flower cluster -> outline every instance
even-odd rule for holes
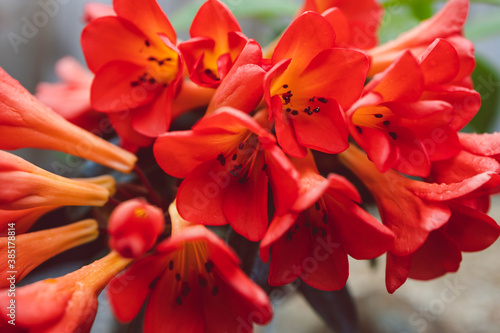
[[[500,192],[500,137],[496,134],[468,134],[460,132],[479,110],[481,102],[470,78],[475,65],[473,44],[462,36],[469,0],[449,0],[439,13],[392,41],[378,46],[377,31],[383,12],[377,1],[306,0],[286,30],[265,48],[245,34],[228,7],[218,0],[206,0],[192,21],[188,40],[179,41],[168,19],[155,0],[114,0],[112,7],[95,3],[86,4],[81,44],[89,71],[70,58],[61,59],[56,69],[63,82],[38,86],[37,100],[1,69],[0,74],[0,149],[37,148],[56,150],[87,159],[124,173],[134,172],[127,182],[117,184],[112,176],[70,179],[50,173],[10,153],[0,150],[0,231],[0,253],[7,253],[13,225],[17,230],[17,267],[2,267],[1,276],[15,270],[15,284],[44,261],[65,250],[94,240],[101,230],[108,238],[109,255],[65,276],[17,288],[18,317],[14,328],[8,314],[0,313],[0,329],[33,332],[89,332],[97,310],[97,297],[105,286],[115,316],[124,323],[134,319],[145,305],[144,332],[253,332],[253,323],[266,324],[273,317],[269,296],[240,267],[238,256],[214,231],[235,233],[255,246],[253,255],[268,265],[268,285],[281,287],[299,278],[309,286],[326,291],[343,289],[349,276],[348,258],[373,259],[386,254],[386,288],[391,294],[409,278],[427,280],[458,270],[463,252],[484,250],[500,236],[500,227],[487,214],[491,195]],[[92,219],[23,235],[41,216],[64,206],[106,206]],[[120,148],[88,132],[98,128],[107,119],[120,139]],[[380,221],[363,208],[362,196],[374,199],[380,213]],[[0,303],[5,309],[12,301],[3,278]],[[187,114],[197,118],[194,125],[185,120]],[[312,258],[321,263],[311,268],[307,262]],[[354,184],[361,185],[368,192],[360,194]],[[143,167],[163,172],[142,172]]]

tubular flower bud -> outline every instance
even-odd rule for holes
[[[132,154],[100,138],[81,128],[70,123],[51,109],[41,103],[0,67],[0,131],[2,135],[0,139],[0,149],[12,150],[26,147],[56,150],[87,159],[123,172],[129,172],[133,167],[137,158]]]
[[[30,227],[42,216],[47,213],[61,207],[57,206],[40,206],[31,208],[18,210],[8,210],[0,209],[0,237],[6,236],[8,232],[9,224],[15,223],[15,231],[16,235],[22,234],[29,230]]]
[[[109,218],[108,231],[110,238],[110,247],[126,258],[138,258],[145,254],[155,243],[158,237],[164,229],[164,219],[162,210],[149,204],[144,199],[133,199],[122,203],[116,207]]]
[[[221,239],[201,225],[194,225],[182,219],[178,214],[173,203],[169,209],[173,230],[172,237],[159,244],[155,254],[141,259],[121,275],[112,281],[108,290],[108,296],[117,318],[124,322],[132,320],[138,313],[149,294],[150,295],[146,309],[144,328],[144,333],[169,332],[235,332],[245,324],[245,332],[253,332],[252,323],[265,324],[272,318],[272,308],[268,297],[257,285],[239,269],[239,261],[235,254]]]
[[[0,209],[0,236],[5,236],[9,227],[9,223],[15,223],[16,236],[24,233],[42,216],[56,209],[60,208],[60,206],[40,206],[31,208],[18,210],[8,210]],[[110,196],[114,195],[116,182],[115,182],[114,178],[108,175],[104,175],[99,177],[80,179],[72,179],[80,181],[86,182],[102,186],[108,189]]]
[[[0,189],[0,209],[15,210],[27,209],[40,206],[63,206],[67,205],[84,206],[102,206],[107,202],[109,195],[108,189],[102,186],[82,181],[74,180],[62,177],[43,170],[15,155],[0,150],[0,180],[3,185]]]
[[[13,276],[9,272],[15,271],[15,281],[16,283],[23,279],[28,273],[47,260],[67,250],[89,242],[95,240],[98,235],[98,228],[97,221],[89,219],[61,227],[34,232],[16,236],[14,241],[9,240],[9,237],[0,237],[0,254],[6,259],[9,248],[9,243],[15,243],[15,263],[12,267],[7,261],[0,262],[0,288],[6,288],[11,283],[6,279]]]
[[[16,326],[25,329],[42,333],[51,333],[55,332],[70,333],[76,332],[89,333],[98,308],[97,297],[112,278],[128,265],[130,261],[119,256],[114,251],[103,258],[76,271],[58,278],[48,279],[24,286],[16,289]],[[7,308],[10,301],[7,290],[0,290],[0,306]],[[11,320],[4,310],[0,315],[0,322]]]

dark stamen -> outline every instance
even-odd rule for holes
[[[235,161],[237,158],[237,154],[235,154],[232,156],[232,160]]]
[[[288,231],[286,238],[289,242],[290,240],[291,242],[292,238],[293,235],[291,231]]]
[[[319,202],[315,202],[315,209],[319,211],[321,209],[320,206]]]
[[[182,299],[179,295],[176,299],[176,304],[181,305],[182,305]]]
[[[313,112],[318,113],[320,112],[320,107],[316,107],[313,111]]]
[[[397,134],[394,132],[389,132],[389,134],[393,140],[396,140],[397,138]]]
[[[383,118],[383,114],[374,114],[374,117],[377,118]]]
[[[150,46],[150,42],[147,40],[145,40],[145,44],[148,48]]]
[[[362,134],[362,128],[358,126],[355,126],[356,129],[359,134]]]
[[[317,234],[319,231],[318,227],[314,226],[312,228],[312,234],[313,236]]]
[[[327,215],[328,214],[324,213],[322,219],[322,220],[324,224],[328,224]]]
[[[186,280],[185,282],[183,282],[181,290],[181,295],[184,297],[186,297],[189,293],[191,290],[190,286],[189,288],[189,284]]]
[[[135,81],[133,81],[130,83],[131,87],[135,87],[139,85],[139,82]]]
[[[218,292],[218,287],[219,286],[215,285],[212,290],[212,296],[216,296]]]
[[[265,171],[267,168],[267,164],[264,164],[262,167],[262,171]]]
[[[290,113],[295,116],[296,115],[298,115],[298,111],[296,110],[294,110]]]
[[[205,263],[205,268],[208,273],[212,273],[211,272],[214,267],[214,265],[213,261],[210,260]]]
[[[282,86],[285,90],[286,89],[288,88],[288,85],[286,84]]]
[[[198,280],[200,287],[206,287],[208,284],[207,278],[206,280],[203,276],[200,275]]]
[[[325,98],[319,97],[321,98],[317,98],[318,101],[322,103],[327,103],[328,100]]]
[[[176,273],[175,277],[178,282],[181,280],[181,275],[178,273]]]
[[[169,263],[169,270],[173,270],[174,266],[174,262],[171,260]]]
[[[390,125],[390,121],[388,120],[387,120],[383,122],[383,125],[387,126]]]

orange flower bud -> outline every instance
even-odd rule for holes
[[[17,236],[9,234],[9,237],[0,237],[0,255],[4,258],[11,258],[7,255],[11,255],[14,261],[10,262],[6,260],[0,261],[0,288],[6,288],[10,284],[9,277],[15,276],[16,284],[35,268],[47,260],[67,250],[91,241],[97,238],[98,234],[98,225],[96,220],[88,219],[65,226],[26,234]],[[16,230],[14,226],[12,232]]]
[[[112,252],[105,257],[76,271],[55,279],[48,279],[25,286],[16,289],[15,301],[16,307],[16,327],[22,328],[42,333],[57,332],[89,332],[95,317],[98,305],[97,297],[112,278],[128,265],[130,261],[121,257],[116,252]],[[12,300],[5,289],[0,291],[0,306],[6,309]],[[10,319],[6,311],[1,311],[0,316],[0,327]]]
[[[110,235],[110,247],[126,258],[138,258],[147,252],[154,244],[157,238],[164,229],[164,219],[162,210],[149,204],[144,199],[133,199],[122,203],[116,207],[109,219],[108,231]]]
[[[107,202],[109,195],[109,191],[105,187],[82,181],[68,179],[51,173],[36,166],[15,155],[0,150],[0,182],[3,184],[0,188],[0,209],[14,210],[27,209],[39,206],[63,206],[67,205],[86,206],[102,206]]]
[[[91,160],[123,172],[129,172],[134,166],[136,159],[134,155],[114,145],[67,121],[51,109],[41,103],[0,67],[0,131],[2,135],[0,139],[0,149],[12,150],[29,147],[56,150]]]

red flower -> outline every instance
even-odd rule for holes
[[[390,66],[393,61],[404,51],[409,49],[415,57],[419,57],[436,38],[441,38],[445,39],[453,45],[458,52],[460,61],[460,68],[454,81],[458,82],[464,79],[471,73],[475,66],[474,53],[474,45],[470,41],[463,37],[463,27],[466,20],[469,8],[469,0],[449,0],[443,8],[431,18],[422,22],[416,27],[400,35],[394,40],[367,51],[371,58],[370,76],[383,71]],[[446,65],[446,61],[439,64]]]
[[[273,67],[266,75],[264,88],[266,101],[270,110],[270,118],[274,119],[278,142],[287,154],[298,157],[305,157],[307,147],[329,153],[339,153],[348,147],[348,131],[346,126],[344,112],[359,98],[366,76],[368,61],[364,54],[354,50],[335,48],[335,34],[329,22],[319,14],[308,11],[297,18],[283,35],[275,49],[272,58]]]
[[[367,187],[375,199],[380,211],[382,222],[392,230],[396,236],[394,246],[389,252],[387,259],[386,282],[388,291],[392,293],[408,278],[408,260],[427,240],[431,232],[445,226],[454,228],[452,215],[456,212],[463,215],[476,214],[462,207],[461,201],[488,195],[497,189],[500,184],[500,176],[492,172],[482,173],[458,183],[444,184],[427,183],[407,178],[391,169],[381,174],[359,149],[352,147],[341,155],[341,160]],[[468,227],[459,226],[469,222],[459,215],[457,234],[461,233],[463,239],[464,233],[460,229],[467,230]],[[483,215],[479,217],[480,211],[473,217],[485,220]],[[491,231],[491,223],[487,222],[487,228]],[[490,238],[486,238],[484,242],[489,242]],[[481,227],[477,231],[481,233]]]
[[[202,86],[216,88],[228,73],[236,59],[246,44],[247,38],[241,33],[241,29],[236,19],[224,3],[216,0],[207,0],[200,8],[192,23],[190,30],[191,39],[179,44],[179,48],[184,56],[190,75],[192,81]]]
[[[265,324],[271,319],[272,311],[270,301],[265,293],[238,268],[239,261],[234,252],[230,249],[214,234],[201,225],[190,226],[180,218],[173,203],[170,210],[173,228],[173,236],[158,245],[154,254],[138,261],[121,275],[111,281],[107,292],[113,309],[118,319],[125,322],[132,320],[138,313],[147,297],[150,295],[145,315],[144,326],[144,333],[169,332],[197,332],[201,333],[218,332],[253,332],[252,323]]]
[[[283,215],[275,216],[261,244],[261,256],[266,263],[269,259],[269,251],[272,247],[272,254],[269,278],[270,285],[282,285],[292,282],[299,277],[306,283],[317,289],[326,290],[337,290],[344,287],[348,276],[348,254],[357,259],[372,259],[384,253],[392,247],[394,239],[393,233],[360,207],[357,205],[362,200],[355,188],[343,177],[331,174],[326,179],[319,175],[311,153],[304,159],[291,159],[301,175],[301,194],[290,211]]]
[[[136,161],[136,157],[129,153],[67,121],[48,107],[42,104],[16,81],[0,68],[0,131],[2,135],[0,139],[0,149],[13,150],[23,148],[39,148],[56,150],[91,160],[123,172],[130,172]]]
[[[110,237],[110,247],[121,255],[126,258],[138,258],[146,253],[155,243],[158,237],[164,229],[164,220],[162,210],[154,206],[150,205],[143,199],[131,199],[120,204],[115,208],[109,218],[108,225],[108,230]]]
[[[332,23],[337,35],[337,45],[348,47],[353,47],[363,49],[367,49],[376,46],[378,42],[377,33],[383,14],[383,8],[376,0],[359,0],[355,1],[349,0],[305,0],[303,6],[299,11],[299,13],[310,11],[321,13]]]
[[[228,73],[215,92],[207,109],[206,114],[210,114],[217,109],[225,106],[230,107],[249,113],[254,110],[261,101],[263,96],[263,81],[265,73],[263,66],[262,52],[259,44],[253,40],[249,40]]]
[[[480,105],[480,95],[472,90],[450,84],[458,73],[459,63],[458,55],[452,45],[446,41],[438,39],[428,49],[418,61],[408,51],[404,53],[384,72],[376,76],[366,88],[365,94],[347,113],[351,135],[355,140],[367,153],[369,157],[382,172],[392,168],[407,174],[425,177],[429,175],[431,161],[447,159],[457,154],[461,149],[458,140],[457,131],[464,127],[477,112]]]
[[[388,253],[387,264],[387,280],[392,292],[405,282],[406,278],[421,280],[429,280],[443,275],[449,272],[454,272],[458,270],[462,257],[461,252],[471,252],[482,251],[494,243],[500,235],[500,228],[492,218],[477,210],[461,204],[454,200],[447,203],[452,213],[448,222],[440,228],[431,232],[423,245],[413,253],[405,256],[399,257]]]
[[[114,0],[113,5],[117,16],[101,17],[90,22],[82,32],[82,47],[90,70],[96,74],[91,88],[91,104],[95,110],[109,113],[123,111],[131,111],[131,124],[134,130],[145,136],[155,137],[167,131],[169,126],[171,101],[178,91],[181,80],[183,62],[175,46],[176,36],[170,23],[155,0],[130,1],[124,0]]]
[[[158,138],[153,149],[157,162],[166,173],[179,178],[185,178],[177,192],[177,207],[181,216],[192,222],[214,225],[223,225],[229,223],[237,232],[253,241],[261,240],[268,226],[267,202],[269,181],[272,189],[275,205],[279,214],[284,213],[295,201],[298,191],[298,175],[285,155],[276,145],[274,136],[266,130],[257,122],[263,118],[262,112],[256,116],[258,120],[254,119],[240,111],[229,108],[222,108],[213,114],[206,116],[189,131],[167,133]]]
[[[67,56],[59,60],[55,66],[55,71],[62,82],[54,83],[44,82],[37,85],[36,90],[36,97],[43,103],[51,108],[70,122],[78,126],[88,130],[99,129],[100,121],[104,115],[93,110],[90,104],[90,89],[93,78],[93,74],[89,72],[73,57]]]

